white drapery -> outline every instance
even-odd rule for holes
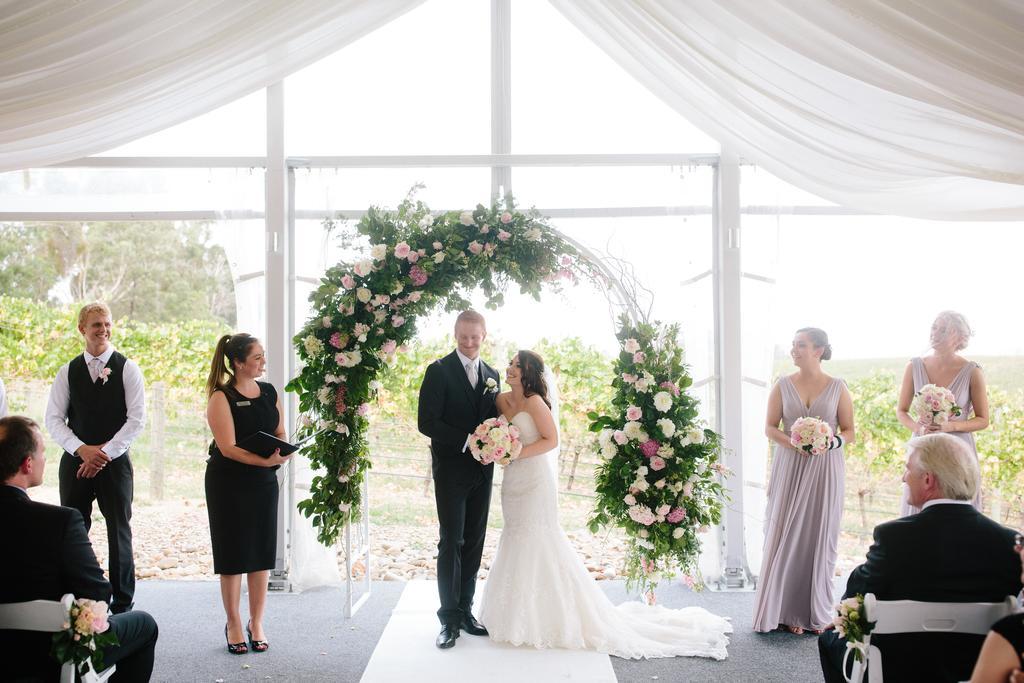
[[[198,116],[260,89],[337,50],[420,4],[421,0],[0,0],[0,171],[41,166],[101,152]]]
[[[791,184],[842,205],[882,213],[955,220],[1011,220],[1024,218],[1024,4],[1015,0],[645,0],[550,0],[559,11],[633,76],[699,128]]]

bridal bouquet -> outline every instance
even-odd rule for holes
[[[71,607],[63,630],[55,633],[52,640],[51,655],[62,664],[72,662],[80,674],[89,668],[86,662],[91,662],[93,671],[100,671],[103,667],[103,655],[102,648],[119,645],[117,637],[109,628],[106,602],[86,599],[76,599]]]
[[[513,425],[503,416],[488,419],[478,426],[471,436],[469,446],[472,456],[484,465],[495,463],[506,466],[519,456],[522,449],[518,428]]]
[[[918,423],[924,426],[945,424],[954,415],[959,416],[962,412],[960,407],[956,404],[955,397],[949,389],[931,384],[927,384],[916,393],[910,407],[910,411],[915,415]]]
[[[865,613],[863,595],[859,594],[841,601],[836,607],[837,615],[833,618],[833,623],[839,636],[844,637],[847,642],[847,650],[853,650],[856,661],[862,661],[865,649],[864,637],[871,632],[873,624],[868,621]]]
[[[825,422],[818,418],[808,417],[797,418],[792,427],[790,441],[794,448],[805,452],[811,455],[821,455],[829,450],[833,441],[833,433],[831,427]]]

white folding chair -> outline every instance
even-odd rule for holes
[[[74,601],[73,594],[65,594],[60,601],[39,600],[17,603],[8,603],[0,604],[0,629],[51,632],[61,631],[69,618],[70,609]],[[86,671],[80,675],[82,683],[105,683],[116,670],[116,665],[109,666],[101,673],[97,673],[93,670],[91,662],[86,662]],[[75,679],[74,665],[67,663],[62,666],[60,679],[61,683],[74,683]]]
[[[864,661],[854,662],[851,676],[846,677],[847,660],[853,652],[848,649],[843,659],[843,673],[849,683],[861,683],[866,671],[871,683],[883,683],[882,672],[883,664],[880,650],[870,643],[872,637],[880,634],[927,633],[956,633],[985,635],[996,621],[1018,611],[1016,596],[1008,596],[1004,601],[997,603],[938,603],[907,600],[881,601],[875,598],[874,594],[868,593],[864,599],[864,612],[868,622],[874,622],[872,632],[865,637],[864,644],[866,649]]]

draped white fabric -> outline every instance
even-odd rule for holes
[[[551,0],[552,4],[627,71],[702,130],[793,185],[843,205],[877,212],[942,219],[1005,220],[1024,218],[1024,3],[1014,0],[812,0]]]
[[[0,171],[51,164],[96,153],[193,118],[264,87],[350,43],[424,1],[417,0],[0,0]]]

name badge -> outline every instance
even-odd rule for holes
[[[251,401],[247,400],[246,401],[242,401],[236,402],[236,406],[242,407],[251,405]]]

